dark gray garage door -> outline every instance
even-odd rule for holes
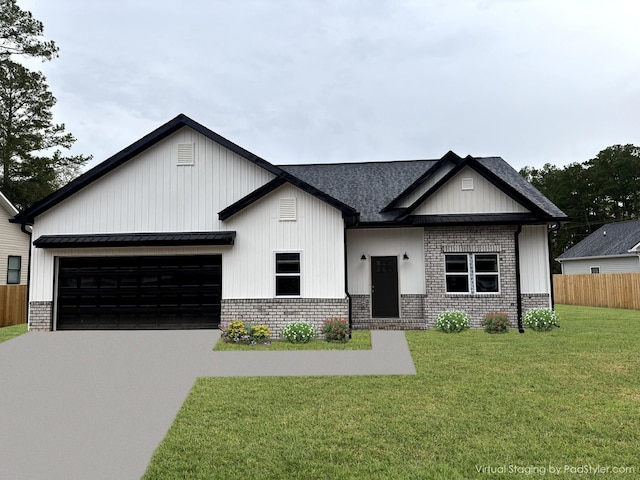
[[[103,257],[59,258],[56,307],[57,313],[57,329],[62,330],[95,329],[185,329],[218,327],[220,319],[221,285],[221,255],[203,256]]]

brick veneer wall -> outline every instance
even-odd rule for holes
[[[389,319],[372,318],[370,307],[371,302],[370,295],[352,295],[352,324],[354,329],[375,329],[398,330],[417,330],[426,328],[426,323],[423,317],[425,295],[415,294],[402,294],[400,300],[400,317]]]
[[[279,338],[281,328],[287,323],[294,321],[306,321],[312,323],[316,328],[317,334],[321,337],[321,330],[324,319],[334,317],[348,318],[348,299],[301,298],[299,299],[223,299],[221,307],[221,322],[225,323],[235,320],[242,320],[256,324],[262,324],[269,327],[273,338]]]
[[[535,308],[550,308],[550,295],[545,293],[537,293],[533,294],[521,294],[522,302],[522,310],[523,316],[529,310]]]
[[[426,296],[424,303],[424,318],[428,327],[433,327],[436,315],[445,310],[456,309],[464,311],[470,315],[473,327],[480,327],[484,314],[493,311],[503,311],[508,313],[513,325],[517,325],[517,299],[515,253],[515,226],[488,226],[484,227],[430,227],[424,229]],[[499,257],[500,281],[500,294],[447,294],[445,290],[445,266],[444,257],[445,253],[497,253]]]
[[[29,315],[29,331],[52,331],[53,309],[53,303],[50,301],[32,301],[29,306],[30,310]]]

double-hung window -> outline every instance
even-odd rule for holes
[[[468,259],[468,255],[464,254],[457,254],[453,255],[445,255],[445,266],[446,288],[447,293],[470,293],[470,271]]]
[[[21,275],[21,256],[8,256],[7,271],[7,284],[19,284]]]
[[[275,292],[276,296],[300,296],[301,292],[301,267],[300,252],[277,252],[275,255]]]
[[[498,254],[474,254],[475,293],[499,293],[499,279]]]
[[[498,254],[449,254],[445,255],[445,281],[447,293],[465,293],[470,294],[499,293],[499,265]]]

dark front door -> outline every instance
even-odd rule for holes
[[[161,256],[60,258],[58,268],[57,295],[57,330],[96,329],[173,329],[216,328],[220,321],[221,297],[221,255],[203,255],[199,256]]]
[[[371,287],[372,309],[372,317],[377,318],[399,318],[397,257],[393,256],[386,256],[384,257],[371,257]]]

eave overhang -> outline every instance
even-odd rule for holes
[[[215,231],[213,232],[185,232],[141,233],[130,233],[66,235],[43,235],[37,238],[32,244],[37,248],[87,248],[110,247],[167,246],[192,246],[225,245],[229,246],[234,244],[236,231]]]

